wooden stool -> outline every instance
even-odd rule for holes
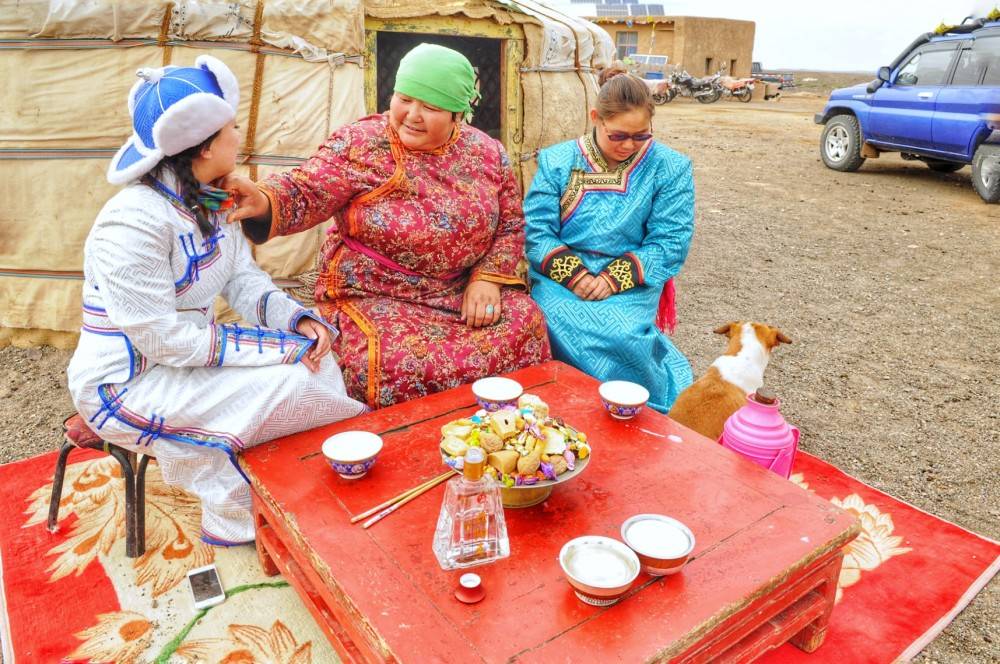
[[[85,448],[101,450],[115,458],[120,464],[125,484],[126,531],[126,555],[131,558],[140,557],[145,551],[145,510],[144,495],[145,473],[148,462],[152,457],[146,454],[140,455],[102,440],[99,435],[90,429],[83,417],[76,413],[63,422],[64,439],[57,462],[50,501],[48,520],[48,530],[55,533],[58,529],[58,515],[65,469],[69,453],[76,448]]]

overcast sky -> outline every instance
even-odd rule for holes
[[[768,0],[756,2],[744,0],[647,0],[663,4],[666,15],[683,15],[737,18],[756,21],[756,33],[753,60],[761,62],[766,69],[784,68],[874,72],[879,66],[888,64],[920,34],[934,30],[942,21],[953,24],[958,23],[967,15],[983,16],[993,7],[1000,4],[1000,0],[841,0],[821,2],[817,0]],[[551,4],[566,6],[563,0],[550,0]]]

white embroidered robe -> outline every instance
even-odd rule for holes
[[[155,455],[165,480],[195,493],[202,499],[204,540],[218,544],[253,540],[249,487],[236,462],[238,451],[268,440],[357,415],[366,407],[347,396],[340,369],[331,357],[324,358],[319,373],[312,373],[299,361],[312,341],[293,332],[303,315],[319,319],[281,291],[255,263],[238,225],[222,224],[210,238],[203,238],[194,220],[159,191],[136,182],[116,194],[102,209],[85,244],[81,340],[68,368],[69,387],[75,406],[102,438],[124,448]],[[219,294],[251,326],[214,323],[213,304]]]

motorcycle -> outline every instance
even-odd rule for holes
[[[732,97],[744,103],[748,103],[751,99],[754,88],[755,79],[751,78],[740,78],[722,77],[719,82],[722,88],[724,96]]]
[[[669,80],[665,79],[643,79],[649,89],[652,100],[656,105],[661,105],[669,102],[675,97],[677,93],[676,89],[672,87]]]
[[[719,82],[721,75],[717,73],[709,77],[699,78],[693,77],[685,70],[671,74],[671,84],[681,96],[692,97],[701,103],[709,104],[718,101],[723,93],[723,89]]]

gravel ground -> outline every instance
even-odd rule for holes
[[[744,105],[726,101],[709,106],[674,102],[657,110],[658,137],[694,159],[697,193],[696,237],[678,284],[679,327],[675,342],[691,359],[698,376],[721,351],[724,343],[710,330],[727,320],[752,319],[781,327],[795,342],[776,351],[765,379],[783,400],[783,415],[801,429],[803,448],[880,490],[984,536],[1000,539],[1000,342],[995,331],[1000,298],[995,275],[1000,269],[1000,209],[984,205],[970,185],[969,167],[950,175],[934,174],[920,162],[905,162],[894,154],[868,161],[858,173],[828,171],[818,157],[819,126],[812,124],[812,114],[823,107],[819,96],[786,96],[779,102]],[[1000,583],[995,578],[915,662],[1000,662]]]
[[[658,109],[655,125],[659,139],[694,158],[697,187],[697,230],[687,265],[678,282],[680,326],[675,340],[700,375],[724,347],[712,329],[725,321],[750,318],[781,327],[795,342],[775,353],[766,381],[783,399],[783,415],[802,429],[802,447],[871,485],[963,527],[996,539],[1000,538],[1000,370],[997,365],[1000,349],[995,322],[1000,300],[995,276],[1000,270],[1000,209],[985,207],[971,188],[968,168],[951,175],[932,174],[925,166],[890,155],[868,162],[859,173],[843,174],[826,169],[817,157],[819,129],[810,118],[823,105],[820,97],[787,95],[779,102],[703,106],[679,100]],[[72,409],[65,388],[66,350],[0,348],[0,462],[7,462],[54,449],[61,420]],[[915,661],[920,662],[1000,662],[1000,585],[995,579]]]

